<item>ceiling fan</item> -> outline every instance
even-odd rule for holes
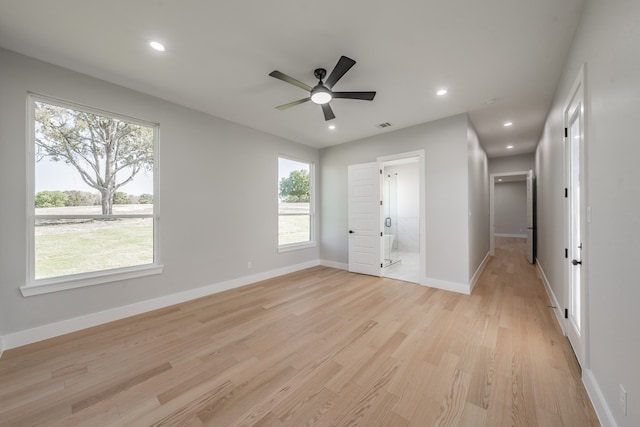
[[[324,83],[323,80],[326,75],[326,70],[320,67],[314,71],[314,75],[319,81],[317,85],[312,87],[289,76],[278,71],[271,72],[269,76],[276,78],[308,91],[310,95],[305,98],[275,107],[280,110],[284,110],[311,100],[313,102],[321,106],[326,121],[333,120],[335,116],[329,104],[330,100],[341,98],[373,101],[376,91],[358,92],[332,92],[332,88],[357,61],[342,55],[338,62]]]

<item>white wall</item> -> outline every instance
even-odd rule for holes
[[[511,182],[496,182],[494,192],[495,233],[517,237],[527,237],[527,190],[526,181],[513,181]]]
[[[488,159],[488,174],[497,174],[533,170],[535,165],[535,153],[527,153],[529,154],[524,154],[512,156],[496,157]]]
[[[403,252],[419,252],[419,238],[420,234],[419,221],[420,218],[419,169],[418,163],[409,163],[395,166],[385,167],[385,173],[390,174],[397,174],[397,243],[398,251]]]
[[[488,162],[486,154],[480,145],[477,134],[470,121],[467,121],[467,145],[468,167],[468,228],[469,250],[468,270],[470,281],[478,277],[481,267],[488,256],[490,248],[490,241],[489,226],[490,220],[489,197],[489,185]]]
[[[583,15],[536,153],[536,168],[538,179],[538,259],[559,302],[566,308],[567,294],[563,272],[567,261],[563,258],[563,187],[562,146],[563,126],[562,113],[566,98],[582,64],[586,63],[587,110],[586,145],[587,202],[592,208],[592,221],[587,226],[587,253],[583,266],[588,286],[588,307],[587,364],[583,377],[603,424],[630,427],[640,425],[640,309],[640,281],[637,268],[640,251],[640,180],[638,130],[638,118],[640,114],[640,2],[625,0],[608,2],[587,0]],[[628,415],[624,415],[618,405],[619,384],[623,384],[627,392]]]
[[[283,253],[277,253],[277,156],[282,153],[318,163],[318,150],[253,130],[121,87],[4,50],[0,50],[0,246],[0,337],[48,324],[240,278],[317,261],[319,252],[318,247]],[[160,124],[160,162],[161,228],[160,241],[164,273],[160,275],[23,298],[18,289],[26,282],[27,209],[26,204],[26,99],[28,91],[63,99]],[[254,269],[246,269],[250,259]]]
[[[375,161],[377,157],[420,150],[425,150],[425,191],[426,209],[425,216],[426,246],[425,251],[426,273],[422,279],[426,284],[462,291],[469,286],[469,189],[469,142],[468,135],[469,123],[466,113],[404,129],[388,132],[372,137],[323,149],[320,153],[321,163],[321,240],[320,257],[326,261],[346,264],[348,260],[347,207],[347,165]],[[484,179],[474,168],[474,175],[486,183],[486,166],[480,165],[479,170],[484,169]],[[473,144],[476,157],[482,157],[479,145]],[[487,220],[483,232],[488,232],[488,200],[485,205]]]

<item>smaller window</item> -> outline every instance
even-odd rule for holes
[[[295,249],[314,245],[314,239],[313,172],[313,163],[301,161],[283,157],[279,157],[278,162],[278,247],[282,250]]]

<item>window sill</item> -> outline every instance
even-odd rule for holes
[[[316,242],[305,242],[303,243],[297,243],[286,245],[280,246],[278,247],[278,251],[279,253],[283,252],[287,252],[302,249],[311,248],[316,246]]]
[[[133,267],[109,271],[58,278],[46,279],[20,287],[21,294],[25,297],[67,290],[135,278],[159,274],[163,272],[163,265],[146,265],[148,266]]]

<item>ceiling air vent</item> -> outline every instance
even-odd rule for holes
[[[390,127],[393,125],[389,122],[383,122],[385,123],[378,124],[377,127],[380,128],[385,128]]]

